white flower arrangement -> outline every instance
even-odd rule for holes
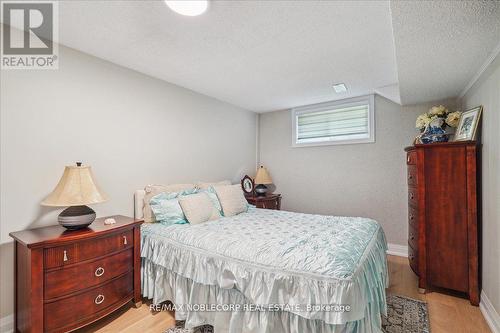
[[[455,128],[459,126],[458,125],[460,121],[461,116],[461,112],[460,111],[456,111],[448,114],[445,121],[446,121],[446,124],[450,126]]]
[[[440,106],[436,106],[432,107],[429,111],[429,114],[434,115],[436,115],[441,116],[446,114],[450,112],[447,108],[442,105],[438,105]]]
[[[426,127],[432,120],[431,116],[430,116],[426,113],[418,116],[416,120],[416,128],[418,129],[422,129]]]
[[[443,120],[443,126],[449,126],[454,128],[457,127],[461,116],[461,111],[456,111],[452,112],[442,105],[438,106],[434,106],[427,112],[418,116],[416,120],[416,128],[422,131],[435,119],[440,118]]]

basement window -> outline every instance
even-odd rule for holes
[[[293,130],[292,147],[300,147],[326,145],[368,143],[375,143],[374,111],[374,95],[370,95],[360,97],[310,105],[292,109],[292,126]]]

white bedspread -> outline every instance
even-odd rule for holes
[[[233,302],[267,306],[272,305],[287,306],[285,310],[276,312],[228,314],[200,313],[195,314],[190,311],[178,311],[175,318],[188,320],[188,327],[208,322],[217,326],[214,322],[219,317],[219,332],[225,330],[235,332],[236,326],[223,323],[220,319],[235,321],[235,316],[247,322],[247,326],[263,327],[251,322],[256,320],[272,326],[271,320],[283,322],[280,327],[291,330],[304,326],[329,332],[338,331],[339,327],[358,332],[380,331],[380,313],[386,312],[385,289],[388,282],[385,252],[387,248],[384,234],[378,223],[370,219],[355,217],[339,217],[303,214],[281,211],[252,209],[247,213],[197,225],[177,225],[166,227],[160,224],[143,224],[141,231],[142,239],[141,254],[143,261],[143,294],[158,303],[169,299],[177,304],[187,304],[195,302]],[[349,311],[337,311],[340,305],[350,307]],[[267,332],[262,330],[247,329],[239,332]],[[324,310],[326,305],[337,306],[336,310]]]

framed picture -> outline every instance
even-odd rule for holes
[[[455,133],[454,141],[461,141],[474,140],[476,135],[477,129],[479,122],[482,110],[482,105],[464,112],[461,116],[459,124]]]
[[[241,181],[241,185],[243,190],[246,194],[252,194],[254,191],[254,182],[250,176],[246,175],[245,176]]]

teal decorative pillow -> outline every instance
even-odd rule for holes
[[[150,203],[151,208],[155,216],[156,221],[161,223],[165,225],[182,224],[188,223],[185,217],[181,207],[178,201],[179,197],[185,196],[196,193],[196,189],[193,189],[180,192],[171,192],[169,193],[163,192],[151,198]]]
[[[202,193],[206,193],[211,201],[214,207],[218,210],[222,217],[222,209],[221,205],[214,188],[212,187],[214,186],[210,186],[206,189],[202,189],[197,192]]]

